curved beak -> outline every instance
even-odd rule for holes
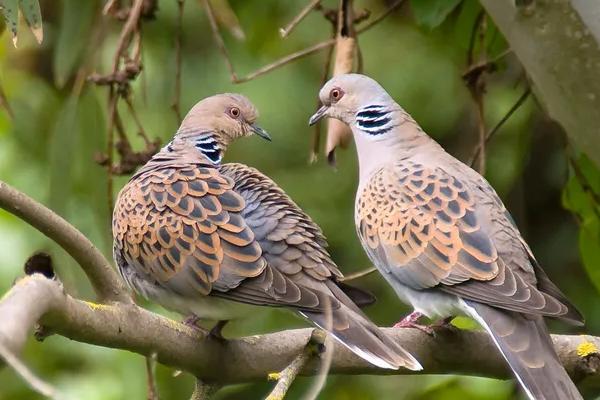
[[[328,106],[324,105],[318,109],[316,113],[311,116],[309,120],[309,126],[313,125],[323,118],[326,114],[329,108]]]
[[[271,141],[273,140],[271,138],[267,131],[255,124],[252,124],[251,127],[253,132],[260,137],[266,140]]]

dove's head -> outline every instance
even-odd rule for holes
[[[398,125],[398,120],[401,116],[397,112],[403,110],[376,81],[366,76],[358,74],[345,74],[334,77],[325,84],[319,92],[319,96],[322,106],[309,120],[309,124],[312,125],[324,117],[328,117],[338,119],[350,126],[354,132],[374,138],[381,138],[391,131],[393,127]]]
[[[182,122],[175,136],[175,140],[194,146],[199,150],[210,160],[215,163],[219,163],[228,145],[237,138],[248,136],[255,134],[267,140],[272,140],[267,132],[256,124],[258,113],[257,109],[245,96],[238,94],[224,93],[205,98],[192,107]]]

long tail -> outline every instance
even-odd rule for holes
[[[412,370],[422,370],[420,363],[408,352],[392,340],[372,322],[368,318],[344,293],[338,286],[332,282],[328,285],[334,297],[339,301],[341,306],[329,312],[313,312],[301,311],[300,313],[322,329],[329,331],[337,340],[357,355],[369,362],[381,368],[396,369],[402,367]]]
[[[527,316],[514,312],[497,309],[480,303],[465,301],[469,312],[489,333],[529,398],[533,400],[573,400],[582,398],[576,387],[569,377],[559,360],[542,316]]]

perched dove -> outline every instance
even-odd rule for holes
[[[203,319],[226,321],[240,316],[251,315],[253,306],[285,307],[296,311],[319,327],[329,330],[336,339],[362,358],[380,367],[422,369],[417,361],[376,327],[359,309],[351,298],[361,301],[367,294],[336,281],[342,275],[325,249],[327,245],[320,229],[273,181],[256,170],[241,164],[220,164],[227,145],[237,138],[256,134],[270,141],[268,134],[255,124],[258,110],[244,97],[237,94],[221,94],[204,99],[193,107],[170,142],[135,174],[119,194],[113,216],[114,256],[120,272],[128,284],[139,294],[175,311]]]
[[[581,399],[580,395],[559,361],[543,319],[547,315],[582,325],[583,317],[550,280],[539,265],[498,195],[482,176],[444,151],[388,94],[376,81],[363,75],[349,74],[333,78],[321,89],[319,96],[323,105],[309,121],[312,125],[325,116],[341,120],[351,127],[356,144],[360,172],[355,207],[355,220],[358,234],[367,254],[401,299],[416,310],[407,320],[408,327],[421,314],[431,318],[446,318],[457,315],[467,315],[478,321],[491,336],[530,399]]]

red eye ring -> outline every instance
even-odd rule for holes
[[[228,111],[228,113],[232,118],[237,119],[241,114],[240,109],[236,107],[231,107]]]
[[[338,101],[343,97],[344,93],[342,89],[338,88],[333,88],[330,92],[330,98],[332,102],[334,102]]]

